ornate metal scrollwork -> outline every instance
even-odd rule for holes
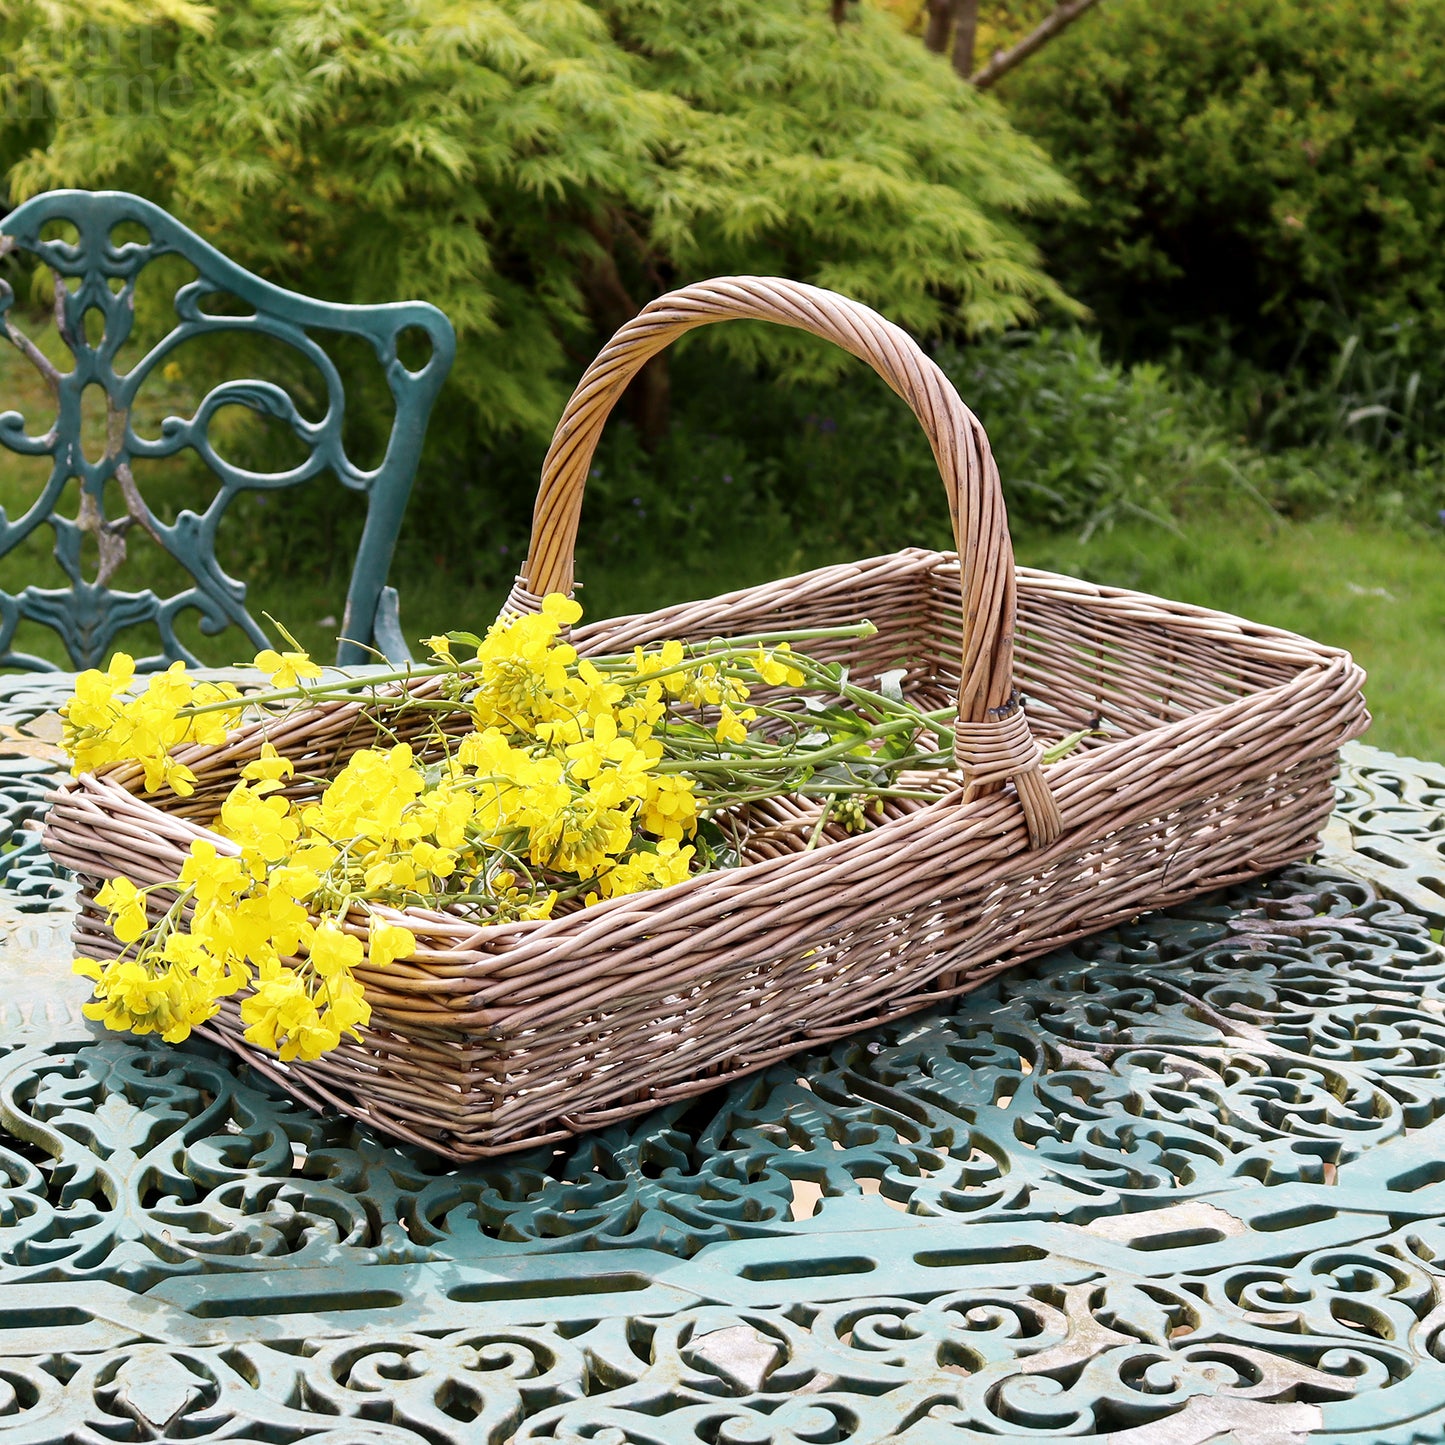
[[[1065,1439],[1113,1445],[1229,1440],[1404,1441],[1436,1439],[1445,1423],[1445,1164],[1445,955],[1422,920],[1344,874],[1303,868],[1103,935],[1009,974],[956,1007],[902,1021],[782,1065],[707,1098],[519,1159],[460,1169],[296,1107],[219,1053],[99,1036],[75,1016],[82,988],[51,968],[46,1006],[0,1010],[0,1430],[31,1442],[197,1437],[332,1441],[913,1442]],[[65,958],[61,936],[24,953]]]
[[[270,644],[245,607],[245,585],[225,574],[216,558],[217,532],[228,508],[241,491],[289,488],[328,472],[366,499],[366,522],[349,589],[338,662],[365,662],[373,645],[393,656],[406,655],[386,577],[433,401],[454,357],[452,326],[436,308],[418,302],[357,306],[322,303],[282,289],[243,270],[155,205],[127,193],[62,191],[40,195],[14,209],[0,224],[0,252],[30,252],[54,274],[54,322],[74,364],[67,373],[54,365],[16,323],[13,289],[0,279],[0,325],[37,371],[55,399],[56,421],[42,434],[31,433],[17,410],[0,413],[0,444],[19,454],[50,458],[49,476],[33,503],[15,520],[0,512],[0,557],[46,525],[54,531],[54,554],[68,585],[0,593],[0,666],[48,670],[54,665],[14,648],[15,631],[23,619],[57,631],[76,666],[99,666],[122,631],[142,623],[158,628],[161,650],[143,666],[193,656],[176,634],[177,615],[193,610],[203,635],[238,626],[257,647]],[[225,381],[204,395],[191,416],[166,418],[156,438],[140,436],[133,425],[133,406],[143,387],[188,341],[227,332],[271,337],[294,348],[322,377],[326,404],[320,420],[309,422],[285,388],[264,379]],[[342,442],[345,396],[341,374],[312,332],[348,333],[371,344],[396,406],[383,461],[370,471],[354,463]],[[229,463],[213,446],[209,429],[218,409],[236,404],[279,420],[303,446],[304,460],[283,471],[260,475]],[[167,254],[185,258],[198,274],[174,296],[175,325],[127,370],[116,371],[117,355],[132,334],[137,277],[150,262]],[[189,447],[216,475],[218,491],[203,512],[183,510],[169,523],[149,507],[131,469],[133,462],[171,457]],[[126,559],[126,534],[137,525],[191,576],[191,585],[169,596],[111,586]],[[91,385],[104,391],[107,420],[104,453],[91,461],[82,449],[81,400]],[[412,327],[425,333],[432,351],[420,370],[410,371],[397,354],[398,337]],[[79,482],[79,509],[73,518],[57,510],[72,478]],[[145,241],[114,239],[123,222],[144,228]],[[95,542],[98,563],[88,576],[81,549],[88,536]],[[230,315],[215,309],[217,296],[233,298],[245,314]],[[47,235],[56,221],[74,227],[74,242]]]

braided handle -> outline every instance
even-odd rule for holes
[[[513,612],[535,611],[543,595],[572,590],[575,545],[586,479],[601,431],[615,403],[643,365],[685,331],[728,319],[763,319],[804,330],[832,341],[869,364],[913,410],[927,435],[945,485],[963,580],[963,656],[954,753],[969,782],[969,796],[996,791],[1012,777],[1022,803],[1032,848],[1054,841],[1063,825],[1040,768],[1041,750],[1030,734],[1013,685],[1012,662],[1015,603],[1014,561],[998,474],[983,427],[961,401],[949,380],[905,332],[862,304],[826,290],[783,279],[733,276],[694,284],[655,299],[617,332],[585,373],[565,409],[545,461],[527,560],[506,607]]]

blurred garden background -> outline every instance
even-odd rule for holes
[[[1445,0],[823,0],[180,0],[21,0],[0,6],[0,169],[6,205],[57,186],[130,189],[158,202],[242,264],[289,288],[334,301],[430,300],[458,327],[459,359],[438,404],[392,573],[410,638],[491,620],[523,555],[540,461],[569,389],[610,332],[656,294],[712,274],[780,274],[835,288],[870,303],[921,338],[990,432],[1004,480],[1020,561],[1235,611],[1351,648],[1371,673],[1372,741],[1405,754],[1445,754]],[[862,364],[777,328],[736,324],[697,332],[640,377],[598,454],[577,567],[591,616],[660,605],[904,545],[948,545],[947,512],[925,440],[906,410]],[[223,560],[317,656],[329,656],[361,520],[354,497],[331,485],[238,503]],[[253,371],[319,391],[286,354],[234,341],[186,352],[142,410],[185,415],[215,381]],[[364,463],[386,436],[391,404],[374,357],[338,352],[353,385],[348,444]],[[290,440],[237,410],[220,433],[235,461],[273,467]],[[49,398],[23,356],[0,350],[0,407],[41,417]],[[139,479],[157,510],[194,505],[207,486],[196,467]],[[153,266],[140,294],[137,345],[162,327],[178,274]],[[41,346],[60,356],[35,279],[12,259],[5,273]],[[26,460],[0,451],[0,501],[13,516],[35,484]],[[7,562],[37,581],[46,549]],[[1016,64],[1019,41],[1069,19]]]

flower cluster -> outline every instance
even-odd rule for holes
[[[72,758],[74,774],[97,772],[117,761],[136,761],[144,767],[146,790],[155,791],[164,784],[179,796],[190,796],[196,781],[193,771],[173,758],[172,751],[186,744],[218,744],[225,740],[228,729],[240,715],[241,705],[194,714],[185,711],[200,705],[237,699],[237,689],[229,684],[204,682],[192,686],[184,662],[175,662],[167,671],[151,675],[145,692],[127,697],[135,676],[135,661],[124,653],[117,653],[105,672],[90,670],[78,676],[75,695],[62,709],[65,745]]]
[[[418,941],[399,919],[408,905],[445,906],[490,923],[538,920],[605,899],[682,882],[696,866],[700,772],[749,747],[754,684],[801,686],[805,678],[787,644],[689,649],[674,641],[618,659],[582,659],[561,635],[581,614],[574,601],[553,595],[536,615],[504,618],[481,639],[460,632],[429,640],[442,686],[435,716],[406,741],[362,747],[330,778],[298,777],[294,763],[266,741],[223,800],[209,838],[195,840],[179,876],[143,888],[117,877],[96,895],[123,950],[112,960],[79,959],[75,968],[94,980],[95,1000],[86,1011],[109,1027],[180,1040],[238,993],[246,1039],[286,1060],[317,1058],[366,1025],[371,1015],[357,967],[379,968],[414,954]],[[190,685],[180,664],[135,698],[124,697],[134,668],[119,657],[107,672],[83,674],[65,717],[77,771],[133,760],[144,764],[146,787],[190,795],[197,778],[169,755],[180,742],[220,742],[245,705],[234,689]],[[310,700],[321,672],[302,652],[267,652],[255,661],[276,688]],[[465,733],[442,723],[465,712]],[[458,646],[474,647],[476,656],[457,660]]]

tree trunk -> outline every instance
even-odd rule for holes
[[[953,16],[958,0],[928,0],[928,23],[923,41],[929,50],[941,54],[945,52]]]
[[[630,387],[628,401],[629,413],[645,452],[654,453],[666,435],[670,425],[670,375],[667,352],[663,351],[645,364]]]
[[[668,353],[665,349],[645,364],[629,389],[629,413],[645,451],[653,453],[665,437],[670,425],[671,390]]]
[[[980,0],[955,0],[955,21],[952,57],[953,68],[960,77],[966,80],[973,75]]]
[[[601,226],[592,228],[593,234],[604,248],[601,254],[586,261],[581,270],[582,283],[591,311],[605,332],[613,332],[635,316],[642,309],[626,288],[612,251],[612,238]],[[670,378],[666,350],[645,364],[629,387],[626,396],[627,412],[646,451],[653,452],[666,434],[670,421]]]

